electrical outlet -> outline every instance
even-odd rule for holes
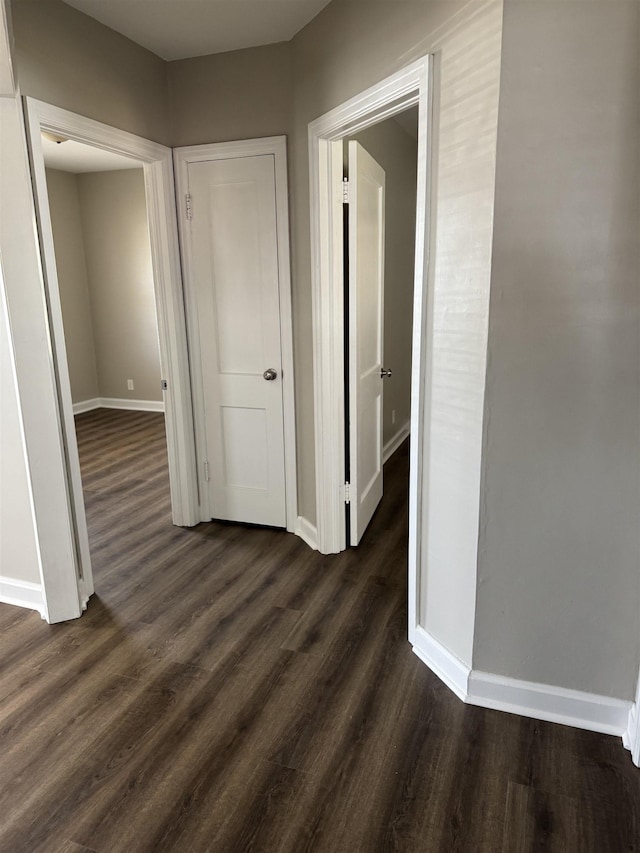
[[[396,409],[392,410],[391,417],[392,424],[395,424],[396,420]]]
[[[134,390],[134,382],[132,379],[128,379],[127,382],[127,387],[130,391]]]

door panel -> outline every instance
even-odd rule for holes
[[[350,194],[349,217],[349,401],[351,478],[350,527],[351,545],[358,544],[382,496],[383,491],[382,452],[382,418],[383,386],[381,371],[383,363],[385,193],[385,173],[376,161],[356,142],[349,142],[349,172]]]
[[[196,294],[205,416],[206,448],[210,478],[207,485],[209,502],[213,518],[279,526],[286,525],[281,346],[274,156],[269,154],[189,163],[188,173],[192,218],[189,224],[191,268]],[[262,375],[269,367],[276,371],[276,379],[267,382]]]

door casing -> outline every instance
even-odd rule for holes
[[[297,478],[292,314],[290,260],[286,136],[277,136],[232,142],[198,145],[174,149],[177,200],[181,212],[178,217],[179,233],[182,250],[185,295],[189,340],[193,352],[199,351],[199,333],[197,319],[197,304],[189,262],[189,252],[184,250],[187,242],[185,208],[188,189],[188,165],[192,163],[222,159],[249,157],[268,154],[274,156],[278,252],[279,298],[281,333],[286,507],[286,530],[297,533]],[[194,358],[191,365],[196,447],[198,461],[206,460],[205,409],[202,372],[198,359]],[[197,464],[197,473],[200,490],[199,520],[210,521],[212,516],[204,480],[204,465]]]
[[[60,462],[66,472],[66,507],[70,539],[75,543],[73,559],[60,552],[59,540],[48,534],[51,526],[43,516],[47,511],[47,504],[36,505],[36,520],[40,546],[50,557],[40,563],[45,617],[51,623],[79,617],[94,589],[89,556],[88,535],[84,509],[58,284],[41,139],[42,130],[139,160],[143,164],[153,270],[162,374],[168,387],[164,394],[172,515],[174,524],[187,527],[198,523],[198,502],[186,328],[180,271],[171,150],[159,144],[29,97],[24,100],[31,169],[37,209],[45,295],[58,406]]]

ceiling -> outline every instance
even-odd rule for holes
[[[68,5],[72,6],[132,40],[166,60],[175,60],[290,40],[300,30],[328,4],[329,0],[64,0]]]
[[[71,140],[67,140],[59,144],[48,140],[43,137],[42,143],[45,165],[49,168],[78,174],[92,172],[142,168],[142,164],[136,160],[113,153]]]

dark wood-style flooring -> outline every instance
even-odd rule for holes
[[[640,849],[640,776],[618,739],[463,705],[412,653],[406,639],[407,451],[403,447],[386,466],[385,498],[359,549],[324,558],[285,532],[212,522],[187,530],[171,526],[162,415],[100,410],[77,417],[97,593],[81,620],[50,627],[31,612],[0,604],[0,851],[135,853],[163,851],[377,853],[381,851],[549,851],[608,853]]]

